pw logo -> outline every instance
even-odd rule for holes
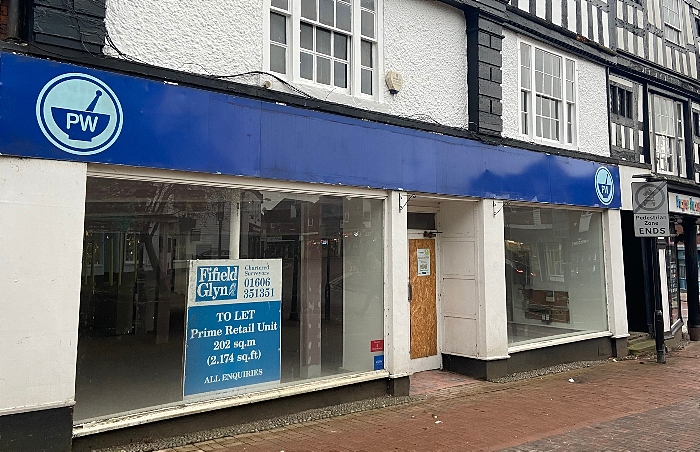
[[[595,177],[595,187],[598,198],[603,205],[607,206],[611,204],[614,194],[614,185],[612,173],[605,167],[600,166],[596,172]]]
[[[121,105],[116,95],[104,82],[90,75],[78,73],[69,73],[54,78],[44,86],[38,97],[36,107],[36,115],[39,127],[50,142],[63,151],[78,155],[91,155],[104,151],[114,143],[121,132],[123,117]]]

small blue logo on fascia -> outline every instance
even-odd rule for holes
[[[595,188],[598,198],[603,205],[607,206],[611,204],[614,196],[614,185],[612,173],[605,167],[599,167],[595,174]]]
[[[36,106],[36,116],[39,127],[45,136],[53,145],[66,152],[77,155],[90,155],[99,153],[110,147],[118,138],[122,128],[123,115],[121,104],[113,90],[98,78],[82,73],[67,73],[58,76],[46,83],[38,96]]]

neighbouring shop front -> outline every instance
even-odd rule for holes
[[[692,320],[697,317],[698,291],[698,218],[700,214],[700,207],[697,203],[698,198],[688,186],[667,180],[669,222],[668,227],[669,235],[654,238],[650,244],[644,244],[640,238],[636,237],[633,227],[633,213],[629,211],[622,211],[622,235],[624,246],[625,278],[627,279],[627,312],[630,332],[655,334],[654,319],[655,304],[654,289],[660,299],[660,304],[663,314],[664,334],[667,340],[677,341],[685,329],[694,334],[699,323]],[[649,253],[655,253],[654,257],[658,264],[658,288],[654,288]],[[648,252],[644,246],[654,246]]]
[[[279,413],[386,394],[407,395],[411,371],[442,367],[485,378],[549,363],[614,354],[617,342],[625,339],[624,286],[617,282],[622,253],[618,238],[620,197],[618,167],[586,160],[499,146],[235,95],[11,54],[0,54],[0,180],[5,185],[0,202],[11,223],[1,223],[10,281],[20,281],[1,288],[7,298],[27,300],[25,305],[7,308],[13,327],[0,336],[26,334],[28,345],[4,352],[18,358],[29,346],[35,357],[9,378],[9,396],[0,399],[0,432],[20,416],[30,432],[48,423],[57,426],[52,441],[73,441],[77,448],[104,446],[161,434],[171,428],[193,431],[244,422]],[[30,264],[17,264],[28,251],[42,257]]]
[[[662,281],[666,280],[666,290],[662,290],[662,299],[664,308],[664,319],[670,333],[676,335],[684,324],[694,339],[699,338],[696,327],[700,326],[697,320],[698,288],[698,219],[700,215],[700,205],[696,204],[700,198],[696,195],[692,194],[682,187],[671,187],[668,192],[668,196],[671,236],[663,238],[664,254],[660,263],[662,276]]]

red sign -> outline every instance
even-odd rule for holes
[[[382,340],[374,340],[370,342],[370,351],[373,352],[377,352],[384,351],[384,341]]]

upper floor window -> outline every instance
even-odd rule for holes
[[[610,110],[613,115],[617,115],[629,119],[633,119],[633,92],[630,90],[620,86],[610,85]]]
[[[651,142],[654,153],[655,168],[658,172],[686,177],[683,120],[683,103],[674,100],[656,95],[651,95],[651,116],[652,120],[651,129]]]
[[[680,0],[662,0],[662,11],[664,23],[664,38],[676,44],[680,44],[681,40],[681,28],[680,5]]]
[[[306,80],[349,94],[374,95],[376,82],[377,12],[379,0],[302,0],[298,2],[287,0],[270,0],[269,71],[288,75],[294,80]]]
[[[558,142],[564,144],[575,144],[576,128],[576,91],[575,62],[562,56],[526,43],[522,42],[520,46],[521,126],[521,133],[529,136]]]

